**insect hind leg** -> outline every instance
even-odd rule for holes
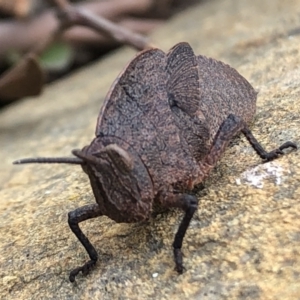
[[[287,148],[291,148],[298,149],[295,143],[289,141],[283,144],[279,147],[269,152],[266,151],[260,144],[253,135],[247,125],[240,117],[230,114],[227,118],[221,125],[216,135],[211,148],[208,154],[205,158],[203,162],[204,165],[212,167],[216,164],[225,150],[228,144],[233,137],[240,132],[242,132],[258,155],[263,159],[267,161],[270,161],[279,157],[279,156],[284,154],[283,150]],[[206,169],[210,169],[209,167]]]

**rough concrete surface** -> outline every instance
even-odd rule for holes
[[[244,138],[235,139],[210,177],[206,181],[201,196],[198,212],[193,220],[183,245],[185,272],[180,276],[175,272],[171,244],[182,214],[176,211],[159,215],[146,224],[117,224],[105,217],[87,221],[81,225],[99,253],[100,258],[95,269],[86,277],[78,276],[76,285],[68,281],[69,271],[86,261],[87,255],[67,225],[67,212],[85,204],[94,202],[88,180],[79,167],[70,165],[34,165],[14,166],[10,162],[21,157],[69,155],[71,149],[83,147],[92,139],[97,116],[104,97],[115,77],[134,54],[133,50],[123,48],[115,53],[71,76],[47,88],[41,97],[25,100],[0,112],[0,215],[0,258],[0,299],[300,299],[300,151],[294,151],[273,162],[263,164]],[[261,0],[214,0],[204,1],[172,20],[154,35],[152,40],[165,51],[179,41],[189,41],[196,52],[222,60],[237,68],[259,92],[257,113],[252,129],[258,140],[270,150],[287,140],[295,141],[300,147],[300,21],[300,1]]]

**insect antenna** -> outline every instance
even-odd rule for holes
[[[35,158],[27,158],[14,161],[13,164],[17,164],[36,163],[57,163],[76,164],[83,164],[84,162],[81,158],[75,157],[39,157]]]

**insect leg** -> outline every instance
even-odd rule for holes
[[[182,220],[180,224],[174,239],[173,246],[174,256],[176,267],[176,269],[178,273],[182,273],[183,271],[183,266],[182,251],[181,251],[183,239],[189,226],[191,220],[194,214],[197,209],[198,204],[198,200],[196,196],[187,194],[183,194],[178,197],[178,201],[176,206],[183,209],[185,212],[184,218]]]
[[[296,149],[297,149],[297,145],[295,143],[291,142],[290,141],[286,142],[279,147],[269,152],[266,152],[256,139],[252,134],[246,124],[242,130],[242,132],[258,155],[263,159],[270,161],[279,157],[279,156],[284,154],[283,150],[290,147]]]
[[[174,239],[173,246],[174,258],[176,266],[178,273],[183,273],[183,261],[182,254],[181,250],[184,237],[189,226],[191,220],[194,214],[197,209],[198,204],[198,200],[196,196],[188,194],[176,194],[169,192],[167,193],[161,193],[158,200],[161,206],[168,208],[173,207],[181,209],[185,211],[185,214],[180,224]]]
[[[83,221],[103,215],[102,214],[97,204],[93,204],[91,205],[86,205],[68,213],[68,222],[71,229],[76,236],[89,254],[90,260],[82,266],[77,268],[70,272],[69,279],[71,282],[75,282],[75,278],[79,273],[80,271],[85,275],[89,273],[90,269],[94,266],[98,258],[98,255],[95,249],[88,239],[83,233],[80,228],[78,224]]]
[[[230,114],[220,127],[213,142],[213,144],[210,150],[208,155],[204,159],[202,163],[207,166],[203,168],[208,174],[209,169],[214,166],[220,158],[221,154],[224,152],[226,147],[230,141],[234,136],[240,132],[242,132],[245,136],[253,148],[260,157],[268,161],[278,158],[280,155],[284,154],[282,150],[290,147],[296,149],[298,148],[295,143],[289,141],[281,145],[280,147],[269,152],[265,151],[259,143],[252,134],[246,123],[240,118],[232,114]]]

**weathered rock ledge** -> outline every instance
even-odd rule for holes
[[[79,167],[59,165],[38,165],[14,166],[10,163],[17,158],[40,155],[51,156],[69,155],[71,149],[83,147],[92,139],[98,112],[110,84],[135,52],[125,48],[99,62],[49,87],[41,97],[25,100],[0,112],[0,156],[2,160],[0,168],[0,231],[1,299],[300,299],[300,152],[293,152],[271,163],[262,164],[244,138],[237,140],[228,150],[211,177],[205,183],[205,193],[201,198],[198,212],[185,239],[184,248],[186,272],[179,277],[174,270],[171,243],[181,215],[178,211],[160,215],[147,224],[122,225],[105,218],[87,221],[82,226],[99,252],[100,260],[93,272],[87,277],[79,276],[75,285],[68,281],[68,271],[86,260],[86,253],[68,227],[67,212],[80,206],[94,201],[88,181]],[[153,36],[153,41],[165,51],[179,41],[188,41],[196,52],[222,60],[231,65],[244,75],[259,92],[257,114],[252,129],[257,138],[269,150],[287,140],[300,141],[300,38],[299,29],[300,1],[216,0],[203,2],[173,20]]]

